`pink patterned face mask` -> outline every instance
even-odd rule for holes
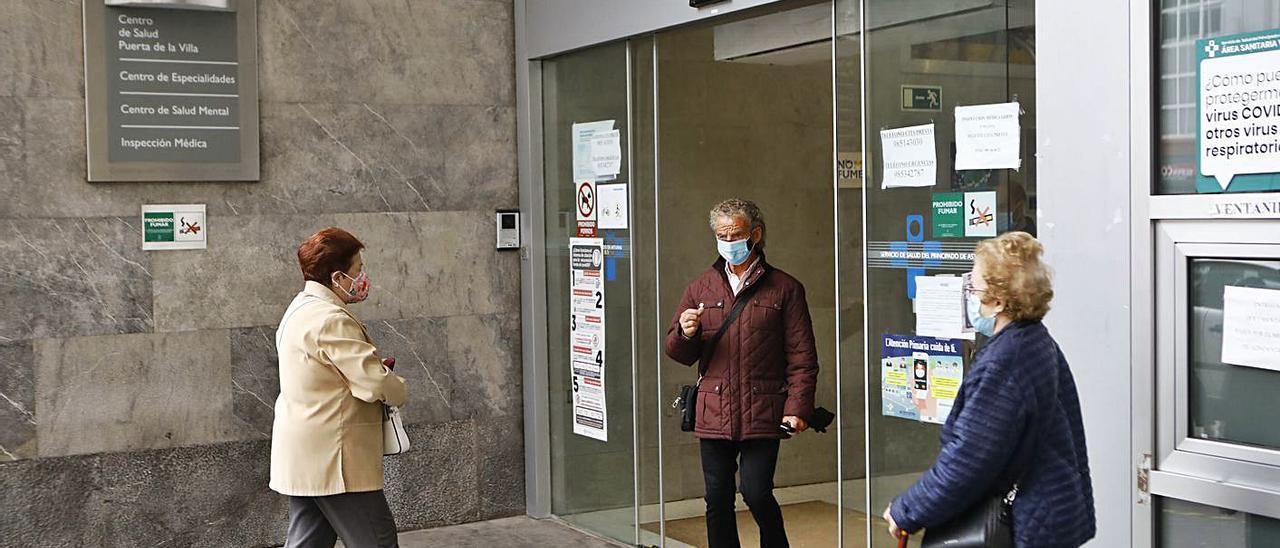
[[[362,271],[357,277],[353,278],[345,273],[339,273],[348,279],[352,282],[349,290],[345,290],[339,285],[335,283],[337,289],[339,294],[347,304],[352,304],[361,302],[368,298],[371,287],[371,283],[366,272]]]

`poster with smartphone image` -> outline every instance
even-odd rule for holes
[[[944,424],[954,405],[963,377],[962,340],[896,335],[884,335],[882,349],[882,415],[937,424]]]

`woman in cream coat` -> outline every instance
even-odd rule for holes
[[[276,403],[272,440],[270,489],[290,497],[290,520],[287,548],[333,547],[338,536],[351,548],[396,547],[396,526],[383,492],[383,405],[400,406],[406,402],[406,382],[384,365],[363,327],[347,307],[366,298],[370,287],[360,254],[364,244],[342,229],[330,228],[313,235],[298,248],[298,258],[306,283],[285,312],[276,336],[281,390]]]

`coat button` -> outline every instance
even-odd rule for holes
[[[752,386],[752,393],[754,394],[758,394],[759,392],[759,387],[757,386]]]

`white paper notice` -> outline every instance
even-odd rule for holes
[[[613,119],[593,122],[573,124],[571,129],[573,157],[573,180],[578,181],[593,181],[597,179],[596,166],[594,162],[595,154],[595,135],[611,132],[616,124]]]
[[[628,202],[627,183],[601,184],[596,187],[598,206],[598,228],[603,229],[628,229]]]
[[[620,172],[622,161],[620,132],[616,130],[597,132],[592,136],[591,160],[596,180],[609,180],[617,177]]]
[[[607,442],[607,408],[605,390],[605,286],[603,274],[604,257],[603,240],[598,238],[570,238],[571,273],[570,334],[570,364],[573,410],[573,430],[576,434]]]
[[[937,177],[937,157],[935,145],[935,124],[922,125],[881,131],[884,180],[882,182],[882,188],[935,186]]]
[[[1280,370],[1280,290],[1225,286],[1224,291],[1224,305],[1222,319],[1222,362],[1235,365]]]
[[[955,170],[1002,169],[1019,169],[1021,165],[1020,152],[1020,104],[1015,102],[1011,103],[955,107],[956,136]]]
[[[964,278],[957,276],[917,276],[916,281],[916,297],[915,301],[916,323],[916,335],[943,338],[961,338],[974,341],[975,336],[973,332],[965,333],[964,286]]]

